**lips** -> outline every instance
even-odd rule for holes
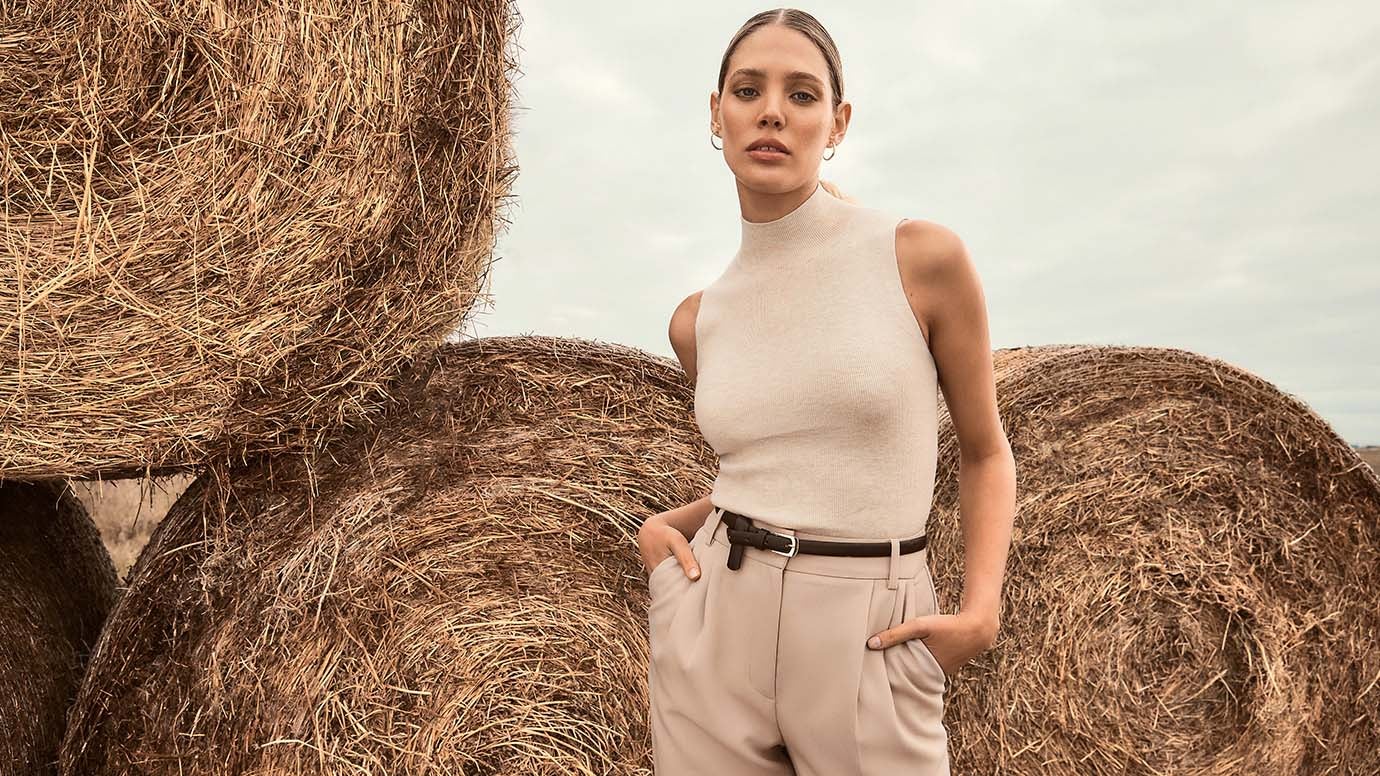
[[[746,148],[750,152],[765,150],[772,150],[784,154],[790,153],[785,145],[779,141],[765,138],[755,141]]]
[[[786,162],[788,154],[772,149],[767,149],[765,150],[751,150],[746,153],[751,159],[768,165]]]

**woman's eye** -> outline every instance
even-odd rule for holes
[[[803,95],[805,99],[797,101],[804,102],[808,102],[816,99],[812,94],[802,91],[798,91],[791,96],[794,97],[798,97]],[[736,95],[743,96],[742,92],[754,92],[757,90],[753,87],[741,87],[733,92]]]

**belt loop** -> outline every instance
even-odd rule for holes
[[[725,509],[718,507],[713,507],[708,518],[710,522],[708,529],[708,544],[713,544],[715,540],[715,536],[717,532],[719,521],[720,523]]]
[[[896,589],[898,586],[898,582],[900,562],[900,552],[899,545],[900,541],[897,537],[890,538],[891,551],[889,567],[888,589]]]

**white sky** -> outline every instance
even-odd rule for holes
[[[1369,2],[1126,3],[1005,0],[999,3],[818,2],[804,7],[827,27],[843,53],[845,96],[854,106],[848,137],[820,173],[865,204],[944,224],[962,236],[983,277],[994,347],[1061,342],[1181,347],[1247,368],[1309,404],[1351,444],[1380,444],[1380,141],[1380,4]],[[676,303],[717,276],[738,245],[740,216],[731,171],[709,143],[708,104],[723,49],[741,22],[769,5],[724,2],[648,3],[522,1],[516,112],[517,198],[491,274],[493,301],[465,335],[533,334],[582,337],[626,344],[673,358],[666,327]]]

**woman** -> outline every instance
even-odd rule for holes
[[[750,18],[727,47],[711,102],[711,128],[736,179],[741,211],[741,246],[720,277],[679,304],[669,324],[672,346],[695,387],[695,420],[721,461],[710,495],[647,519],[638,540],[649,573],[650,725],[657,774],[780,775],[949,774],[948,736],[943,724],[943,696],[952,673],[995,642],[1000,596],[1014,510],[1014,463],[997,411],[984,299],[976,271],[957,235],[934,222],[906,219],[844,199],[818,179],[821,154],[845,137],[852,106],[842,100],[840,60],[831,38],[810,14],[781,8]],[[940,614],[924,550],[937,453],[937,390],[941,383],[961,450],[960,482],[965,570],[962,603],[956,613]]]

